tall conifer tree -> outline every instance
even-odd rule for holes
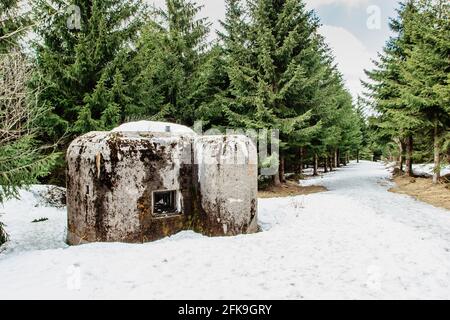
[[[424,126],[421,131],[424,132],[427,127],[431,133],[433,144],[433,152],[434,166],[433,183],[438,183],[440,176],[440,163],[443,140],[450,125],[450,102],[449,98],[450,86],[450,5],[447,1],[439,1],[423,0],[418,2],[418,10],[408,24],[414,45],[408,50],[409,58],[402,66],[401,74],[406,84],[402,89],[402,97],[421,119]]]
[[[384,131],[394,139],[398,139],[399,151],[402,160],[406,151],[406,174],[413,176],[412,165],[414,135],[423,125],[422,121],[417,112],[404,98],[401,93],[407,84],[401,73],[401,70],[408,59],[413,42],[410,27],[417,9],[413,1],[407,1],[398,11],[398,18],[391,21],[390,26],[395,35],[389,40],[380,56],[380,62],[374,62],[377,68],[367,73],[372,82],[364,84],[368,90],[368,96],[372,101],[374,109],[380,112],[380,122],[378,122],[380,129]]]
[[[303,1],[297,0],[276,1],[272,0],[253,0],[246,3],[250,17],[244,17],[241,3],[234,1],[228,1],[227,18],[225,22],[225,33],[222,37],[225,47],[228,78],[230,82],[229,89],[224,101],[224,110],[231,125],[236,127],[257,129],[268,128],[280,129],[280,144],[281,154],[280,169],[282,169],[283,159],[289,137],[294,134],[298,135],[301,130],[312,126],[309,122],[311,114],[302,104],[300,89],[309,79],[302,58],[307,55],[305,51],[311,46],[318,24],[312,13],[306,10]],[[280,184],[280,175],[275,175],[274,184]]]
[[[67,7],[67,1],[57,0],[33,0],[34,18],[37,22],[36,31],[38,38],[35,45],[36,49],[37,79],[45,89],[40,96],[40,103],[45,104],[52,109],[46,120],[47,127],[46,138],[50,140],[56,140],[66,133],[71,137],[93,130],[101,130],[113,128],[123,120],[125,109],[132,103],[128,89],[128,65],[133,46],[142,24],[141,15],[142,6],[138,0],[76,0],[70,2],[71,6]]]
[[[189,125],[193,124],[198,106],[203,102],[198,100],[206,96],[201,92],[207,92],[210,88],[208,84],[203,82],[205,73],[204,68],[212,68],[206,63],[214,63],[213,52],[207,53],[208,44],[207,39],[210,24],[204,19],[197,17],[202,8],[192,1],[188,0],[166,0],[165,8],[159,9],[154,11],[154,21],[149,22],[145,27],[138,48],[138,54],[134,63],[139,67],[137,80],[135,84],[138,94],[135,98],[137,105],[131,114],[135,114],[139,117],[150,118],[157,120],[166,120]]]

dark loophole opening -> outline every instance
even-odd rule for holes
[[[175,214],[177,213],[176,200],[176,191],[159,191],[153,193],[153,214],[156,215],[164,215]]]

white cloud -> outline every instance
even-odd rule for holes
[[[354,97],[362,92],[363,88],[360,82],[361,79],[367,79],[364,73],[364,69],[371,69],[372,64],[371,59],[376,55],[368,50],[359,39],[350,32],[344,28],[340,27],[324,25],[319,30],[320,34],[324,36],[327,42],[332,50],[339,68],[339,69],[343,73],[346,85]]]
[[[215,23],[218,19],[223,19],[225,15],[225,0],[195,0],[200,5],[205,5],[203,16],[209,17],[211,21]],[[317,8],[322,6],[335,4],[350,7],[356,7],[367,4],[370,0],[306,0],[307,6],[310,8]],[[148,3],[154,3],[155,5],[160,7],[164,5],[165,0],[147,0]]]
[[[368,0],[308,0],[306,1],[309,8],[317,8],[321,6],[334,4],[338,5],[342,5],[350,7],[355,7],[366,4],[370,1]]]

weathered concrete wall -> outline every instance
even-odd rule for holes
[[[70,146],[67,154],[68,168],[67,172],[68,180],[68,242],[74,244],[86,242],[108,241],[140,242],[153,240],[183,229],[185,216],[176,216],[164,219],[152,219],[152,192],[160,190],[180,190],[182,195],[179,199],[178,207],[183,206],[185,192],[181,188],[186,189],[192,178],[190,169],[187,173],[181,172],[184,158],[191,158],[192,137],[176,136],[159,133],[155,136],[150,134],[145,136],[135,133],[112,133],[94,132],[75,140]]]
[[[195,160],[198,165],[197,179],[198,179],[201,206],[206,214],[205,222],[208,232],[214,235],[234,235],[246,233],[252,233],[257,231],[257,157],[256,147],[251,140],[243,136],[202,136],[195,139]]]
[[[68,244],[77,244],[92,242],[143,242],[156,240],[183,230],[191,229],[209,236],[232,235],[257,231],[256,203],[257,183],[257,168],[256,149],[253,143],[245,137],[231,136],[194,137],[193,135],[180,135],[168,133],[98,132],[93,132],[76,139],[70,146],[67,153],[67,174]],[[153,215],[153,191],[176,190],[179,213],[163,217]]]

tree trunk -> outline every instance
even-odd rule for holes
[[[279,187],[277,186],[281,186],[280,174],[281,170],[281,156],[282,155],[278,154],[278,168],[277,172],[273,175],[273,185]]]
[[[357,163],[360,163],[360,152],[358,148],[357,150],[357,155],[356,153],[357,159]]]
[[[298,173],[301,174],[303,173],[303,169],[304,165],[303,160],[303,147],[300,147],[299,150],[299,158]]]
[[[328,158],[326,155],[324,158],[324,173],[327,173],[328,171]]]
[[[329,162],[329,169],[331,173],[333,170],[333,163],[332,156],[328,156]]]
[[[314,153],[314,160],[313,175],[316,176],[318,175],[318,157],[316,153]]]
[[[438,184],[440,177],[440,143],[437,120],[435,121],[434,132],[434,163],[433,180],[433,184]]]
[[[411,178],[413,175],[412,165],[413,159],[412,161],[413,149],[413,139],[411,134],[407,139],[406,146],[407,155],[406,156],[406,175],[410,176]]]
[[[338,150],[338,149],[335,149],[334,156],[334,167],[337,168],[339,167]]]
[[[285,175],[285,158],[286,157],[282,156],[280,158],[280,166],[279,170],[280,178],[280,182],[284,183],[286,182]]]
[[[281,186],[281,184],[279,172],[277,172],[273,177],[273,182],[274,186]]]
[[[400,141],[399,146],[400,151],[399,162],[400,172],[403,172],[404,160],[405,145],[404,141]]]

